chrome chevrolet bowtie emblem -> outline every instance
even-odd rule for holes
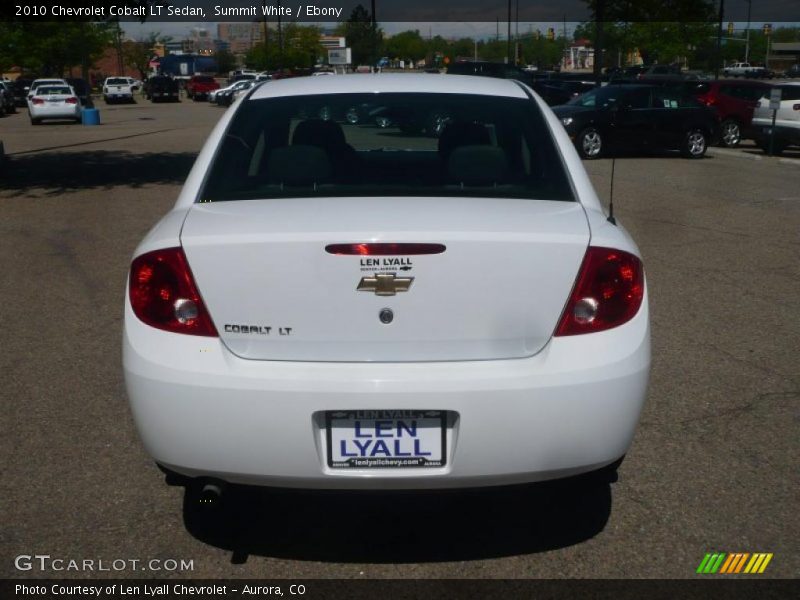
[[[399,292],[405,292],[409,290],[414,279],[413,277],[396,277],[396,273],[378,273],[374,276],[366,276],[361,279],[357,288],[358,291],[374,292],[378,296],[392,296]]]

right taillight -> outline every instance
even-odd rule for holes
[[[600,247],[589,247],[585,256],[574,287],[555,332],[554,336],[568,336],[603,331],[623,324],[633,318],[640,308],[644,292],[644,276],[642,262],[635,255],[619,250]]]
[[[195,283],[185,255],[181,248],[175,247],[146,253],[134,259],[131,266],[129,284],[129,297],[133,311],[140,320],[153,327],[171,332],[202,336],[217,337],[218,333],[204,304]]]

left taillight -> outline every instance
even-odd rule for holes
[[[180,247],[176,247],[149,252],[134,259],[131,265],[129,283],[129,297],[134,314],[143,322],[153,327],[172,332],[200,336],[217,337],[218,333],[199,293],[184,253]]]
[[[40,105],[44,104],[44,100],[39,98],[32,98],[32,104],[36,105]]]
[[[640,309],[644,294],[644,271],[641,261],[634,255],[620,250],[601,247],[589,247],[585,256],[574,287],[555,332],[554,336],[568,336],[603,331],[623,324],[632,319]]]

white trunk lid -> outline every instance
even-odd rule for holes
[[[591,235],[581,204],[572,202],[502,199],[401,197],[397,198],[330,198],[233,201],[195,205],[189,212],[180,237],[196,282],[224,344],[235,354],[247,359],[309,361],[422,361],[504,359],[534,355],[549,341],[575,280]],[[383,256],[334,255],[326,251],[327,245],[361,243],[440,243],[447,248],[442,254]],[[357,289],[364,277],[371,278],[380,273],[413,279],[407,290],[388,297]],[[382,309],[391,309],[394,318],[388,324],[379,319]]]

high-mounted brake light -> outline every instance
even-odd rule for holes
[[[183,250],[177,247],[146,253],[134,259],[131,266],[129,284],[129,296],[133,311],[140,320],[153,327],[171,332],[202,336],[217,337],[218,333],[198,291]]]
[[[566,336],[603,331],[623,324],[633,318],[639,310],[644,294],[644,273],[642,263],[635,255],[619,250],[600,247],[590,247],[586,253],[574,287],[555,332],[554,336]]]
[[[445,245],[434,243],[351,243],[349,244],[332,244],[326,246],[326,252],[337,255],[383,256],[399,256],[418,255],[439,254],[443,253],[446,249]]]

